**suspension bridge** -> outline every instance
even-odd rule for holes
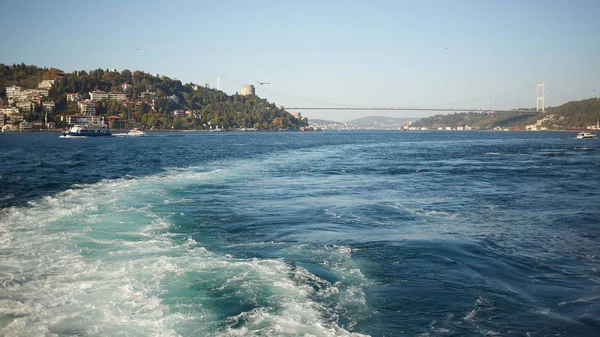
[[[346,110],[401,111],[405,110],[414,111],[437,111],[450,112],[454,111],[491,112],[524,111],[545,111],[546,88],[552,93],[560,97],[565,102],[575,100],[548,83],[540,82],[535,85],[535,95],[531,95],[532,91],[532,86],[527,86],[500,94],[467,101],[456,102],[432,106],[396,106],[392,107],[380,106],[344,106],[340,105],[334,106],[330,105],[314,106],[298,106],[286,107],[287,110]],[[535,102],[535,108],[533,108],[533,102]]]
[[[278,92],[273,91],[262,85],[264,83],[256,82],[261,84],[260,90],[269,93],[282,97],[293,99],[297,101],[309,102],[315,105],[306,105],[284,106],[287,111],[302,110],[349,110],[372,111],[431,111],[450,112],[454,111],[459,112],[469,111],[474,112],[497,112],[520,111],[545,111],[546,103],[547,93],[551,93],[555,101],[559,101],[563,103],[575,100],[561,91],[554,86],[548,83],[541,82],[501,93],[475,99],[429,106],[362,106],[347,104],[334,103],[299,97]],[[241,82],[221,76],[216,76],[216,89],[220,90],[220,80],[223,79],[237,83],[239,85],[245,85]]]

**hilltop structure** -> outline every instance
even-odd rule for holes
[[[255,95],[255,87],[252,85],[243,85],[241,88],[241,92],[240,90],[241,95],[246,96],[251,95]]]

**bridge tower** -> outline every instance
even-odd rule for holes
[[[536,111],[540,111],[540,101],[541,103],[541,111],[544,112],[545,110],[545,104],[544,100],[545,96],[545,86],[544,82],[542,82],[537,84],[536,91]]]

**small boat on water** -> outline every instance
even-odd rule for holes
[[[596,138],[596,135],[592,133],[586,132],[579,132],[576,137],[578,139],[591,139]]]
[[[130,130],[126,133],[119,133],[113,135],[119,137],[132,136],[146,136],[146,133],[138,128],[133,128],[135,129]]]
[[[125,135],[130,136],[145,136],[146,134],[146,133],[138,128],[135,128],[131,130]]]
[[[110,137],[112,134],[109,128],[103,125],[97,125],[93,126],[89,125],[75,125],[65,132],[59,137],[64,138],[76,138],[99,137]]]

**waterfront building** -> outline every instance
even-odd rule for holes
[[[243,85],[241,88],[241,95],[245,95],[243,96],[250,95],[255,95],[255,87],[252,85]]]
[[[27,121],[23,120],[19,125],[20,130],[28,130],[32,129],[32,123]]]

